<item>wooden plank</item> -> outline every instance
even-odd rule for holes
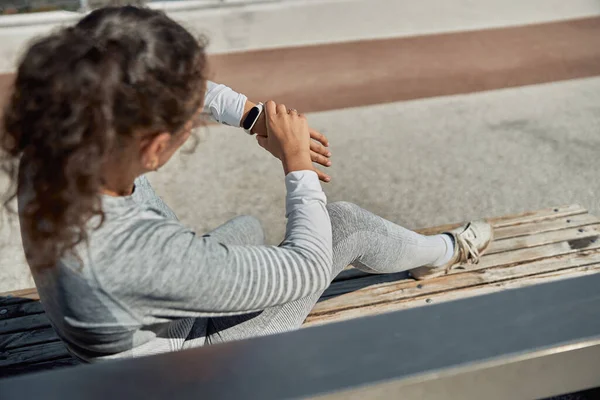
[[[401,282],[417,282],[405,272],[400,273],[384,274],[370,274],[357,279],[352,279],[332,282],[328,288],[324,292],[319,301],[321,302],[330,297],[343,295],[344,294],[357,291],[364,288],[390,283],[394,283],[397,284]]]
[[[600,264],[600,249],[592,251],[576,253],[529,263],[519,264],[513,266],[492,268],[481,271],[450,275],[421,282],[410,279],[394,282],[371,285],[367,285],[368,278],[348,281],[335,284],[338,294],[318,303],[311,312],[311,318],[318,318],[323,315],[334,313],[347,309],[357,309],[391,302],[404,301],[411,301],[438,293],[445,292],[468,287],[484,285],[565,269],[570,269],[593,264]],[[374,276],[375,281],[380,276]]]
[[[47,343],[60,340],[57,334],[52,327],[45,327],[43,328],[35,329],[27,331],[8,334],[0,335],[0,350],[11,349],[28,346],[36,344]]]
[[[3,296],[5,297],[0,297],[0,307],[29,302],[35,301],[34,300],[26,298],[15,297],[11,296]]]
[[[579,205],[570,205],[566,206],[556,207],[504,216],[490,218],[486,219],[496,228],[500,228],[538,222],[587,213],[587,210]],[[465,222],[448,224],[435,227],[418,229],[417,232],[426,235],[438,234],[456,228]]]
[[[5,306],[27,302],[34,300],[39,300],[39,296],[36,288],[30,288],[16,291],[0,293],[0,307]]]
[[[517,279],[509,280],[501,283],[475,286],[457,290],[443,292],[416,299],[403,300],[381,304],[376,304],[366,307],[346,309],[328,314],[316,316],[309,315],[303,327],[319,325],[372,315],[381,314],[405,309],[414,308],[431,304],[472,297],[480,295],[492,293],[509,289],[513,289],[570,278],[578,277],[600,273],[600,264],[595,264],[569,269],[564,269]]]
[[[594,264],[577,267],[572,269],[562,269],[541,274],[533,275],[524,278],[508,280],[494,284],[442,293],[429,299],[430,301],[415,302],[414,307],[430,304],[437,302],[448,301],[496,292],[504,290],[521,288],[537,284],[572,278],[600,273],[600,264]]]
[[[580,205],[574,204],[575,205],[570,205],[544,209],[530,212],[493,218],[489,220],[493,225],[496,228],[543,221],[546,220],[587,213],[588,211]]]
[[[512,251],[516,249],[530,248],[552,243],[589,238],[592,240],[600,234],[600,224],[591,225],[541,233],[525,236],[520,236],[512,238],[497,240],[493,241],[486,254],[489,255],[497,253]]]
[[[495,240],[510,238],[527,235],[564,229],[575,227],[579,227],[599,223],[600,219],[593,215],[585,213],[577,215],[558,218],[549,220],[504,227],[495,228]]]
[[[50,326],[50,323],[48,319],[45,314],[35,314],[22,317],[14,318],[0,321],[0,334],[4,334],[9,333],[25,331]]]
[[[9,296],[16,297],[25,298],[33,300],[39,300],[39,297],[36,288],[29,288],[25,289],[13,291],[8,292],[0,293],[0,297],[4,297]]]
[[[548,244],[530,248],[526,248],[505,252],[487,255],[482,258],[480,263],[472,265],[462,264],[457,267],[450,270],[449,274],[459,274],[468,271],[475,271],[493,267],[507,266],[544,259],[586,250],[592,250],[600,248],[600,240],[598,240],[598,235],[594,235],[561,242]]]
[[[40,302],[34,301],[30,301],[28,302],[15,304],[7,306],[0,307],[0,320],[6,320],[12,318],[20,317],[26,315],[39,314],[45,312]]]
[[[58,341],[49,343],[36,345],[14,349],[9,349],[0,351],[0,368],[19,365],[29,364],[63,358],[70,356],[70,354],[62,342]]]
[[[17,366],[11,366],[0,369],[0,378],[3,378],[22,374],[49,370],[68,367],[80,365],[82,363],[73,357],[67,357],[49,361],[45,361],[40,363],[19,365]]]
[[[539,259],[576,252],[580,250],[588,250],[600,247],[600,239],[597,231],[588,229],[586,226],[580,236],[574,236],[568,240],[554,243],[549,243],[528,248],[516,248],[524,243],[522,237],[507,239],[504,245],[512,249],[511,250],[493,254],[487,254],[482,257],[480,263],[475,265],[462,264],[452,269],[449,274],[461,273],[467,270],[479,270],[491,267],[499,266],[532,261]],[[350,268],[341,272],[333,282],[340,282],[345,280],[361,278],[370,275],[355,268]],[[555,235],[551,232],[531,236],[530,242],[537,240],[540,242],[545,242],[560,239],[560,234]],[[573,234],[573,229],[568,233]],[[538,235],[538,239],[532,238]]]

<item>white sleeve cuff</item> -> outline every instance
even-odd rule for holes
[[[316,202],[328,203],[327,202],[326,196],[322,189],[318,176],[315,171],[306,170],[289,172],[285,177],[286,191],[287,189],[286,202],[286,217],[288,217],[290,213],[309,204]]]
[[[204,102],[204,112],[210,115],[216,121],[223,124],[236,127],[240,127],[242,117],[247,99],[245,95],[236,92],[224,85],[208,81]]]

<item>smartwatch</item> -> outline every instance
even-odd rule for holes
[[[259,103],[251,109],[246,117],[242,123],[242,127],[247,133],[251,135],[253,134],[251,131],[253,127],[254,127],[260,116],[263,111],[264,107],[263,103]]]

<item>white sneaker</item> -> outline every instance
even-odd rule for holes
[[[461,263],[474,264],[479,263],[480,258],[489,246],[493,239],[493,228],[488,222],[481,220],[469,222],[465,225],[445,233],[454,237],[454,253],[449,262],[442,266],[436,267],[425,266],[416,268],[410,271],[410,275],[417,280],[422,280],[436,277],[447,274],[452,268],[452,267]]]

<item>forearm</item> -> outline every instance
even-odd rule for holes
[[[219,84],[209,81],[207,84],[207,89],[204,101],[203,111],[211,116],[212,119],[223,124],[237,127],[241,127],[243,121],[251,110],[256,104],[248,99],[245,95],[237,92],[223,84]],[[252,133],[266,136],[266,120],[263,112],[252,129]]]

